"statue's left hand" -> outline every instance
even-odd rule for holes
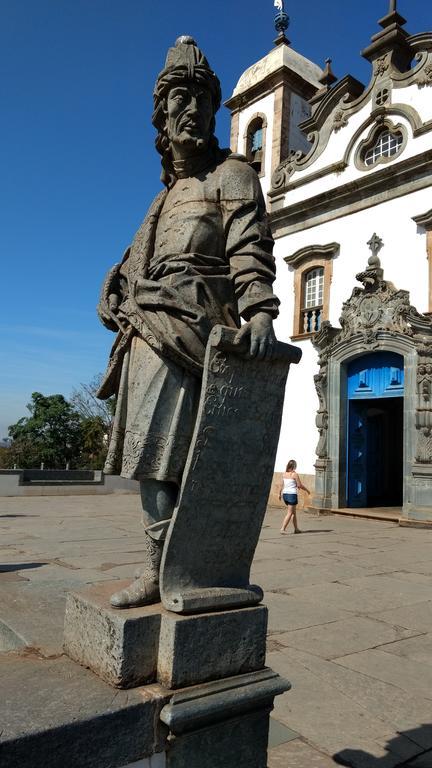
[[[250,357],[263,360],[265,359],[269,360],[272,356],[277,342],[273,328],[273,323],[272,318],[267,312],[258,312],[246,323],[241,328],[238,332],[236,338],[236,343],[243,344],[247,338],[249,342],[249,346],[247,353]]]

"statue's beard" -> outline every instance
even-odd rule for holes
[[[201,137],[185,136],[181,136],[179,139],[179,143],[184,146],[191,146],[191,145],[195,146],[199,150],[206,148],[207,142]]]
[[[177,148],[183,151],[186,151],[188,155],[200,154],[206,150],[208,145],[208,140],[201,136],[194,136],[184,131],[179,135],[172,138],[171,141]]]

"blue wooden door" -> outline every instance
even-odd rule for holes
[[[354,401],[350,403],[349,416],[348,447],[348,507],[367,507],[367,420],[364,413],[365,410],[364,403],[360,401]]]
[[[394,418],[393,414],[398,403],[394,400],[391,408],[386,408],[391,405],[387,398],[399,398],[403,404],[404,380],[404,364],[403,357],[395,353],[385,352],[368,354],[354,360],[348,367],[347,470],[347,506],[352,507],[366,507],[373,504],[377,498],[385,499],[386,494],[381,487],[383,474],[388,475],[391,462],[399,467],[402,460],[402,436],[395,436]],[[398,429],[402,430],[402,418],[400,420]]]

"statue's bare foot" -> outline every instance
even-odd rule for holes
[[[110,599],[111,605],[116,608],[131,608],[159,602],[160,598],[159,584],[158,581],[151,581],[144,575],[137,579],[124,589],[113,594]]]

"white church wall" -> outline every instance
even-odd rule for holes
[[[314,464],[316,460],[315,449],[318,439],[318,435],[315,425],[315,417],[318,405],[318,400],[315,390],[313,375],[318,372],[317,355],[309,339],[302,342],[295,342],[295,345],[302,349],[303,355],[299,364],[291,366],[288,378],[285,396],[281,431],[275,465],[275,471],[280,472],[284,470],[288,461],[293,457],[297,462],[299,471],[303,474],[314,474]]]
[[[274,324],[277,338],[288,343],[293,332],[294,310],[294,271],[283,261],[285,257],[306,246],[336,242],[340,243],[340,252],[333,260],[333,274],[330,292],[330,322],[338,327],[342,305],[357,284],[355,275],[365,269],[370,252],[366,243],[375,231],[382,239],[384,244],[379,254],[386,278],[398,288],[410,291],[411,303],[421,312],[428,311],[428,265],[426,251],[426,235],[411,218],[430,209],[430,190],[426,189],[405,196],[277,240],[274,249],[277,268],[275,291],[281,301],[280,313]],[[312,377],[318,372],[317,355],[312,346],[311,340],[293,342],[302,348],[303,356],[299,365],[291,367],[287,387],[281,433],[275,467],[275,471],[282,471],[289,458],[296,458],[302,472],[309,474],[314,473],[315,449],[318,439],[315,418],[318,402]]]
[[[429,88],[424,86],[420,87],[416,84],[409,87],[401,89],[394,88],[392,98],[393,103],[401,103],[406,104],[414,108],[418,113],[423,122],[426,122],[432,119],[432,101]]]
[[[264,174],[260,179],[264,197],[266,196],[270,188],[272,161],[273,128],[274,120],[274,93],[270,93],[264,97],[252,103],[239,113],[238,153],[246,154],[246,142],[245,133],[248,125],[255,114],[260,113],[265,115],[267,119],[267,124],[265,142],[265,151]]]

